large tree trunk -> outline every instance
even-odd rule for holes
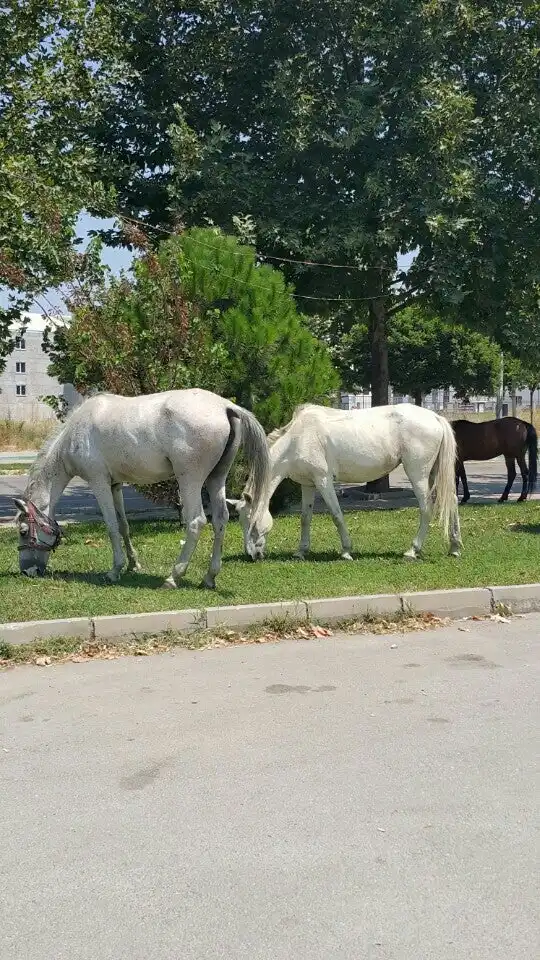
[[[422,392],[421,390],[418,390],[414,391],[414,401],[415,405],[422,407],[423,397]]]
[[[517,398],[516,389],[514,386],[511,391],[511,402],[512,416],[515,417],[517,416]]]
[[[371,301],[369,307],[371,342],[371,384],[372,406],[380,406],[387,405],[389,401],[389,375],[386,304],[384,298],[379,298]],[[384,492],[390,490],[389,476],[387,475],[377,480],[370,482],[366,486],[366,492]]]

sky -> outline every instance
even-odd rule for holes
[[[103,247],[102,260],[110,268],[114,275],[118,275],[123,271],[129,270],[133,259],[133,253],[124,248]],[[111,229],[117,222],[112,219],[97,219],[83,212],[79,218],[77,225],[77,236],[83,241],[78,249],[82,252],[86,247],[90,238],[88,234],[89,230],[104,229]],[[44,308],[48,310],[63,310],[64,303],[60,289],[48,289],[43,298],[39,298],[30,308],[32,312],[42,313]],[[398,268],[403,269],[408,269],[416,253],[412,252],[398,259]],[[7,294],[0,292],[0,305],[5,306],[7,302]]]

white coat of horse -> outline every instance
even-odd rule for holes
[[[260,520],[268,502],[267,491],[270,477],[268,449],[264,430],[253,414],[217,395],[201,389],[190,389],[133,397],[100,394],[87,400],[72,413],[57,434],[44,446],[33,465],[24,497],[15,501],[18,508],[20,570],[30,576],[44,573],[51,552],[58,544],[62,534],[54,518],[55,505],[69,481],[77,475],[87,481],[97,500],[110,536],[113,553],[113,566],[107,575],[112,582],[117,581],[126,562],[122,547],[123,538],[128,557],[128,569],[140,569],[125,514],[122,487],[123,482],[148,485],[176,476],[183,508],[186,539],[165,586],[174,587],[185,572],[206,521],[200,490],[206,485],[211,504],[214,535],[213,553],[203,585],[213,589],[220,566],[225,527],[228,519],[225,486],[228,473],[241,442],[250,470],[249,486],[253,491],[253,522]]]
[[[437,414],[421,407],[405,404],[349,411],[306,404],[297,408],[291,421],[284,427],[273,431],[268,438],[272,474],[264,517],[253,522],[252,492],[248,482],[241,501],[228,501],[238,512],[243,531],[245,550],[252,559],[263,559],[267,536],[273,523],[268,507],[271,496],[282,480],[288,478],[300,484],[302,489],[301,539],[297,555],[302,560],[310,547],[310,531],[315,493],[319,492],[329,509],[340,536],[343,559],[351,559],[351,542],[334,487],[334,481],[345,483],[362,483],[378,479],[402,464],[411,483],[420,507],[420,526],[412,545],[404,556],[414,560],[420,553],[433,512],[439,517],[445,536],[450,539],[450,554],[459,557],[461,542],[455,482],[456,442],[449,422]]]

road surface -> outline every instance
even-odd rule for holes
[[[467,473],[473,502],[482,502],[499,499],[506,482],[506,469],[503,457],[488,461],[467,463]],[[67,488],[57,507],[57,516],[61,519],[71,519],[80,516],[81,512],[97,513],[97,505],[93,495],[85,483],[79,479],[75,479]],[[23,494],[26,483],[26,476],[0,476],[0,522],[12,520],[14,515],[13,498]],[[127,512],[132,516],[140,515],[150,511],[155,513],[156,505],[147,500],[130,487],[125,486],[124,491]],[[391,474],[391,483],[393,487],[411,488],[402,467]],[[510,499],[517,499],[521,490],[521,480],[517,477]],[[347,506],[347,496],[341,501]],[[176,516],[175,511],[169,511],[170,516]],[[361,504],[354,504],[356,509]]]
[[[56,666],[19,668],[0,675],[1,760],[0,853],[2,879],[0,955],[8,960],[473,960],[536,960],[539,954],[538,897],[538,681],[540,616],[503,623],[470,622],[428,633],[394,637],[346,637]]]

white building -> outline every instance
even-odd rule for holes
[[[42,348],[43,335],[47,322],[46,318],[39,314],[30,313],[24,315],[23,329],[19,326],[12,327],[12,332],[15,337],[15,346],[8,358],[4,369],[0,374],[0,418],[21,421],[32,421],[46,419],[54,419],[54,413],[51,408],[40,400],[41,396],[52,395],[64,397],[70,406],[80,402],[80,397],[72,385],[63,385],[46,373],[51,360]]]

